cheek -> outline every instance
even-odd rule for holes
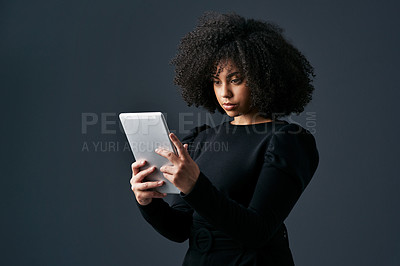
[[[214,88],[214,95],[215,99],[219,102],[217,103],[220,103],[220,96],[219,98],[218,94]]]
[[[251,97],[250,92],[247,96],[247,102],[250,106],[251,102]]]
[[[241,98],[245,101],[243,102],[247,105],[250,105],[251,103],[251,96],[250,89],[246,88],[243,88],[241,95]]]

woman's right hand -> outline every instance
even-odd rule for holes
[[[139,204],[143,206],[147,205],[151,203],[153,198],[163,198],[168,194],[146,189],[149,189],[159,187],[163,185],[164,181],[154,181],[142,182],[145,177],[150,174],[155,170],[155,166],[150,167],[145,170],[139,170],[139,168],[144,166],[146,162],[145,159],[141,161],[136,161],[131,165],[132,169],[132,177],[130,181],[131,185],[131,188],[135,195],[136,199]]]

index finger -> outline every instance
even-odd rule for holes
[[[133,175],[135,175],[139,172],[139,168],[145,165],[146,161],[144,160],[140,160],[138,161],[137,161],[133,163],[132,163],[131,167],[132,169]]]
[[[181,158],[185,155],[185,149],[183,145],[174,133],[170,133],[170,138],[177,149],[178,153],[178,157],[182,157]]]

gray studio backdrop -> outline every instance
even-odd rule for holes
[[[399,98],[399,6],[393,1],[306,1],[128,1],[0,1],[0,33],[2,113],[1,220],[1,265],[180,265],[188,245],[171,242],[161,236],[143,219],[135,205],[129,182],[133,157],[124,147],[126,140],[119,126],[117,113],[135,111],[160,111],[167,115],[169,127],[181,137],[191,128],[207,120],[217,122],[224,118],[219,115],[208,117],[204,110],[186,106],[173,84],[173,69],[168,63],[175,53],[180,38],[194,27],[198,17],[206,10],[225,12],[234,11],[243,16],[274,21],[286,29],[285,34],[309,58],[317,73],[314,98],[302,115],[287,117],[314,132],[320,153],[320,164],[313,179],[287,220],[290,243],[296,263],[301,266],[374,265],[400,266],[399,163],[398,125],[395,107]]]

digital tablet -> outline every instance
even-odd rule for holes
[[[156,169],[152,173],[145,177],[143,181],[157,181],[164,180],[164,184],[160,187],[154,189],[162,193],[175,194],[179,194],[180,190],[173,185],[169,180],[164,177],[162,172],[159,170],[162,165],[172,165],[170,161],[162,156],[156,153],[155,149],[159,147],[173,152],[177,154],[174,144],[171,141],[169,137],[169,130],[164,115],[160,112],[144,112],[140,113],[120,113],[119,117],[134,156],[136,161],[144,159],[148,162],[139,170],[143,170],[156,165]]]

